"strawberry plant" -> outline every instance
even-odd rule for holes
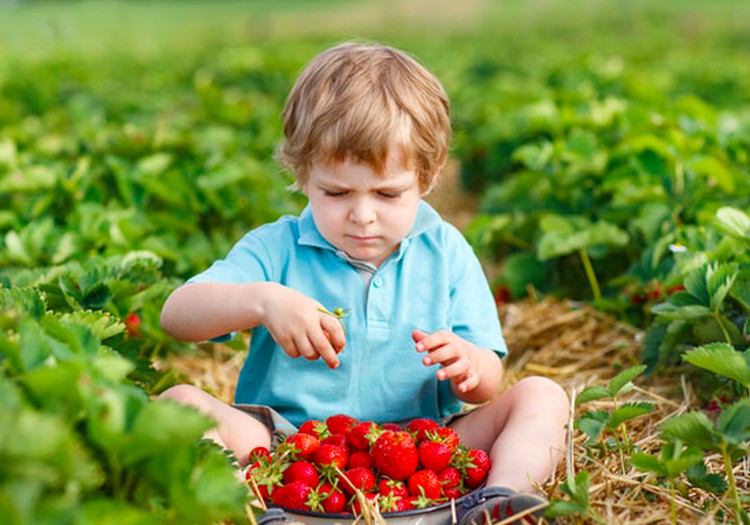
[[[0,521],[7,524],[77,522],[120,523],[124,516],[134,523],[211,523],[228,518],[243,519],[245,495],[225,454],[213,444],[199,439],[212,424],[203,416],[178,404],[153,400],[127,376],[134,371],[134,363],[106,343],[117,344],[125,326],[106,312],[76,311],[64,314],[47,310],[44,297],[37,289],[0,289],[0,419],[6,429],[14,429],[0,440],[0,454],[4,459],[0,468],[0,491],[5,495],[0,510]]]

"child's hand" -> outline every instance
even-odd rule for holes
[[[264,301],[263,314],[263,323],[274,339],[290,357],[303,357],[309,360],[323,359],[331,369],[339,366],[337,354],[344,349],[346,339],[342,324],[335,316],[330,315],[320,303],[288,287],[280,286]]]
[[[475,370],[470,355],[477,347],[449,331],[440,331],[430,334],[416,329],[412,333],[412,337],[416,344],[416,352],[427,352],[422,361],[425,366],[437,364],[443,365],[437,372],[437,378],[441,380],[450,379],[459,393],[467,393],[479,386],[479,373]]]

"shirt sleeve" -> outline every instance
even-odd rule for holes
[[[455,270],[452,274],[450,312],[449,317],[452,323],[452,331],[477,346],[495,351],[501,358],[507,356],[507,347],[503,337],[496,304],[492,295],[490,287],[483,269],[471,246],[456,229],[452,234],[451,260],[455,262]]]
[[[217,260],[206,270],[188,279],[187,283],[204,282],[238,283],[270,281],[273,275],[274,263],[266,243],[263,238],[263,231],[255,230],[246,234],[230,251],[224,259]],[[235,337],[236,331],[210,339],[213,342],[218,343],[227,342]]]
[[[273,277],[274,262],[261,232],[255,230],[245,235],[230,251],[224,259],[217,260],[207,269],[189,279],[187,283],[200,282],[244,283],[249,282],[271,281]]]

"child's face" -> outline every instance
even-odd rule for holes
[[[301,188],[308,197],[315,222],[320,232],[327,241],[353,258],[368,261],[378,266],[398,248],[399,244],[412,228],[417,212],[421,196],[416,170],[406,167],[402,154],[393,152],[388,158],[383,175],[379,175],[369,165],[349,159],[340,163],[313,164],[307,181]]]

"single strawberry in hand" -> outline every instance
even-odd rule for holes
[[[371,450],[374,465],[381,475],[400,481],[406,480],[418,468],[419,458],[417,448],[411,435],[404,431],[386,431],[374,443]]]

